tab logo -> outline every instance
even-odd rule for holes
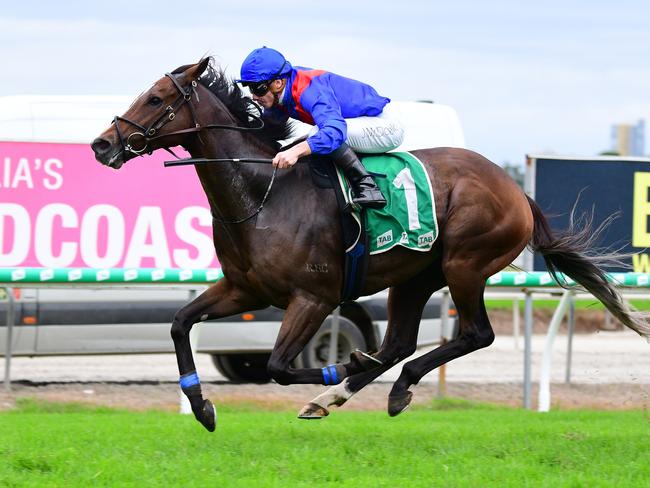
[[[391,243],[393,240],[393,236],[392,229],[391,229],[386,232],[382,234],[377,237],[377,247],[381,247]]]
[[[18,281],[24,279],[26,276],[26,271],[23,269],[17,269],[12,271],[11,276],[12,281]]]
[[[502,282],[503,280],[503,276],[501,272],[499,272],[488,279],[489,284],[498,284]]]
[[[220,270],[208,270],[206,274],[206,280],[209,281],[215,281],[219,278],[220,272]]]
[[[129,269],[124,272],[124,277],[125,281],[132,281],[138,278],[138,270],[134,269]]]
[[[109,279],[110,277],[110,270],[106,269],[101,269],[103,270],[98,270],[96,274],[96,280],[99,281],[105,281]]]
[[[429,246],[433,244],[434,240],[433,235],[433,231],[431,231],[426,233],[419,236],[418,241],[418,246],[421,247]]]
[[[514,279],[514,284],[517,285],[521,285],[525,283],[527,279],[527,274],[524,272],[519,272],[521,273],[516,273]]]
[[[540,285],[546,285],[551,283],[552,281],[552,279],[549,273],[545,273],[540,276]]]
[[[42,281],[46,281],[50,280],[54,278],[54,271],[55,270],[47,268],[49,269],[45,269],[40,272],[40,280]]]
[[[68,272],[68,281],[77,281],[81,279],[82,277],[82,270],[80,269],[73,269]]]

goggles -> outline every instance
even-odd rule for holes
[[[247,85],[251,93],[256,96],[261,97],[265,95],[269,91],[269,87],[270,81],[262,81],[264,82],[252,83],[248,83]]]
[[[257,82],[250,82],[244,83],[244,86],[247,86],[252,94],[256,96],[261,97],[265,95],[269,90],[269,86],[271,82],[279,77],[284,69],[287,63],[286,59],[276,74],[274,75],[268,80]]]

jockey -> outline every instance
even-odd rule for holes
[[[341,168],[351,183],[355,197],[353,201],[360,205],[372,208],[381,208],[387,203],[381,192],[354,152],[379,153],[388,151],[400,145],[404,134],[401,124],[382,112],[391,99],[381,96],[369,85],[322,70],[293,66],[277,50],[263,47],[251,52],[242,64],[240,83],[249,88],[253,99],[264,108],[264,117],[284,121],[291,117],[315,126],[305,141],[277,154],[273,161],[273,165],[280,168],[292,167],[299,158],[311,154],[329,154],[337,166]]]

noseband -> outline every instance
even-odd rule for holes
[[[161,115],[147,128],[142,125],[125,117],[115,116],[113,120],[123,152],[128,152],[140,156],[144,153],[151,154],[154,150],[151,146],[151,142],[163,137],[198,132],[208,129],[225,129],[243,131],[260,130],[264,127],[264,123],[260,115],[249,114],[259,125],[252,127],[233,126],[216,124],[209,124],[202,127],[197,121],[196,112],[191,100],[193,93],[198,103],[199,99],[196,89],[198,83],[193,79],[188,88],[184,88],[178,81],[175,75],[167,73],[165,75],[172,81],[179,93],[174,102],[166,107]],[[193,127],[162,134],[158,133],[164,126],[175,119],[177,113],[186,103],[189,107],[192,119]],[[119,127],[120,120],[140,130],[130,134],[125,138]],[[178,158],[169,148],[162,148],[174,155]]]

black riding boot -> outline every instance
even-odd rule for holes
[[[354,195],[353,202],[359,205],[370,208],[382,208],[386,205],[386,201],[380,190],[355,153],[345,142],[337,150],[331,153],[332,161],[340,168],[341,168],[351,184]]]

